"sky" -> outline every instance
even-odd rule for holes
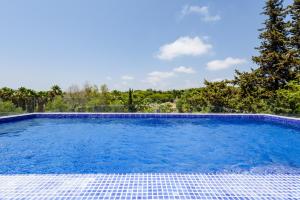
[[[0,0],[0,87],[18,88],[23,86],[38,90],[46,90],[56,83],[64,89],[74,84],[81,85],[87,83],[99,85],[107,84],[110,89],[126,90],[130,88],[137,89],[145,89],[149,88],[166,90],[173,89],[179,89],[202,86],[204,79],[211,81],[233,78],[235,69],[247,71],[256,66],[251,62],[251,57],[257,54],[255,47],[259,45],[258,31],[265,17],[260,15],[264,4],[263,0],[169,0],[25,0]]]

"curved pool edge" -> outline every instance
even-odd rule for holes
[[[80,174],[58,175],[14,175],[10,176],[4,175],[0,175],[0,199],[288,199],[295,200],[300,198],[300,176],[296,175],[255,175],[233,174],[220,174],[216,175],[208,174],[178,174],[174,173],[168,174],[149,174]]]

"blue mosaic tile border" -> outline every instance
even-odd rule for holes
[[[175,113],[168,113],[164,114],[158,113],[34,113],[30,114],[17,115],[13,116],[0,117],[0,123],[12,122],[29,119],[38,118],[208,118],[227,119],[231,120],[238,119],[249,119],[262,121],[276,123],[290,126],[300,128],[300,118],[285,117],[281,116],[266,114],[205,114]]]
[[[0,117],[0,123],[14,122],[23,120],[32,119],[36,117],[35,114],[23,114],[19,115],[15,115],[7,116]]]
[[[32,114],[36,117],[42,118],[252,118],[257,118],[261,119],[265,116],[261,114],[201,114],[179,113],[34,113]]]
[[[282,116],[270,115],[266,115],[268,114],[264,115],[264,121],[268,122],[272,122],[281,124],[291,126],[298,128],[300,128],[300,118],[283,117]]]
[[[76,174],[72,175],[22,175],[0,176],[0,199],[108,199],[149,199],[153,200],[164,199],[228,199],[243,199],[247,200],[262,199],[286,199],[293,200],[300,199],[300,176],[292,175],[254,175],[232,174],[211,175],[199,174],[102,174],[91,174],[89,175]]]

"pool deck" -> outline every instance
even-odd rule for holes
[[[296,174],[292,175],[286,174],[269,174],[265,175],[251,174],[184,174],[172,173],[168,174],[162,173],[153,174],[149,173],[139,174],[58,174],[0,175],[0,200],[5,199],[108,199],[195,199],[263,199],[279,199],[300,200],[300,175]],[[35,113],[4,117],[0,117],[0,123],[12,122],[27,119],[48,117],[52,118],[79,117],[99,117],[103,118],[110,117],[133,118],[155,117],[159,118],[170,117],[182,118],[191,117],[203,117],[234,118],[254,118],[260,120],[300,127],[300,118],[295,118],[264,114],[148,114],[140,113],[136,114],[112,113]]]
[[[96,174],[42,175],[4,175],[0,176],[0,199],[153,199],[249,199],[281,199],[300,200],[300,175],[259,175],[237,174],[180,174],[172,173],[170,174]]]

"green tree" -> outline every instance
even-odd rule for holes
[[[62,96],[63,94],[62,89],[57,85],[53,85],[55,86],[52,86],[50,91],[49,92],[49,96],[51,100],[55,98],[57,96]]]
[[[49,100],[50,99],[49,94],[49,92],[43,91],[39,91],[38,93],[37,91],[37,96],[36,100],[37,106],[38,107],[37,110],[39,112],[44,112],[45,110],[45,106]]]
[[[71,111],[76,112],[80,112],[84,110],[85,109],[85,105],[87,101],[86,96],[85,98],[85,93],[81,90],[80,90],[79,86],[75,85],[71,85],[68,89],[67,91],[64,95],[64,99],[69,106],[70,110]]]
[[[26,93],[25,95],[26,101],[25,99],[26,103],[26,108],[27,112],[32,113],[30,112],[34,112],[36,104],[37,97],[37,93],[34,90],[30,89],[26,89]]]
[[[24,87],[22,87],[20,88],[13,93],[13,98],[12,96],[13,101],[16,105],[18,107],[22,108],[23,111],[27,110],[26,109],[26,88]]]
[[[100,88],[100,92],[101,104],[104,105],[109,105],[110,103],[110,95],[109,90],[107,86],[108,85],[103,84],[105,85],[101,85]]]
[[[264,23],[264,28],[260,29],[261,32],[259,37],[262,41],[260,46],[256,49],[259,51],[260,55],[253,57],[253,61],[259,66],[258,73],[259,71],[259,76],[263,78],[264,82],[261,86],[266,88],[269,90],[276,90],[283,87],[286,83],[295,78],[295,74],[293,70],[293,56],[290,51],[288,47],[288,42],[289,42],[287,29],[288,25],[285,21],[286,11],[283,6],[283,0],[267,0],[264,9],[263,13],[267,18]]]
[[[69,111],[69,106],[64,100],[62,96],[56,96],[54,99],[46,104],[46,111],[55,112],[65,112]]]
[[[293,46],[298,52],[298,56],[299,56],[300,46],[300,0],[294,0],[294,2],[291,6],[291,7],[290,11],[292,20],[291,21],[291,31],[290,29],[291,35],[291,43]]]
[[[6,87],[4,87],[0,89],[0,99],[2,99],[4,101],[12,101],[13,99],[13,95],[15,91],[13,89]]]
[[[170,102],[165,102],[167,103],[163,103],[159,105],[158,109],[160,113],[172,113],[176,111],[176,106],[175,104]]]
[[[135,106],[133,102],[133,90],[131,89],[129,89],[128,94],[128,104],[127,102],[128,108],[128,112],[136,112],[136,110]]]
[[[275,103],[274,107],[273,105],[273,111],[276,113],[280,113],[278,114],[285,113],[296,114],[300,114],[300,77],[298,80],[290,81],[283,89],[277,90],[277,97]]]
[[[182,95],[176,102],[176,107],[179,113],[180,112],[203,112],[207,111],[208,106],[208,102],[204,94],[204,88],[199,88],[195,89],[190,89],[185,91]]]
[[[235,80],[234,78],[233,83],[233,84],[238,86],[239,91],[238,91],[236,104],[235,105],[235,109],[240,112],[248,112],[252,113],[263,112],[269,112],[269,107],[268,105],[271,100],[275,98],[275,93],[276,92],[267,90],[260,86],[263,84],[263,80],[264,79],[259,76],[259,71],[257,70],[253,70],[253,69],[249,72],[240,72],[236,70]]]
[[[5,115],[13,113],[22,113],[22,109],[21,108],[17,108],[11,101],[4,101],[0,100],[0,115]]]
[[[158,109],[158,105],[152,102],[152,99],[151,99],[147,97],[148,98],[142,98],[144,99],[137,103],[136,106],[136,110],[139,112],[153,113],[157,111]]]
[[[206,87],[204,88],[203,95],[205,96],[207,103],[208,101],[209,110],[212,112],[236,112],[235,107],[236,109],[237,100],[236,98],[238,94],[238,89],[230,84],[232,83],[228,81],[213,82],[205,81],[204,83]]]
[[[291,36],[290,39],[290,43],[292,50],[294,54],[295,64],[295,69],[296,73],[299,73],[300,69],[300,0],[294,0],[294,3],[290,6],[291,22],[291,27],[290,32]]]
[[[25,111],[30,112],[34,112],[35,105],[36,93],[34,90],[28,89],[24,87],[22,87],[13,93],[13,102],[18,106],[16,107],[20,107]]]

